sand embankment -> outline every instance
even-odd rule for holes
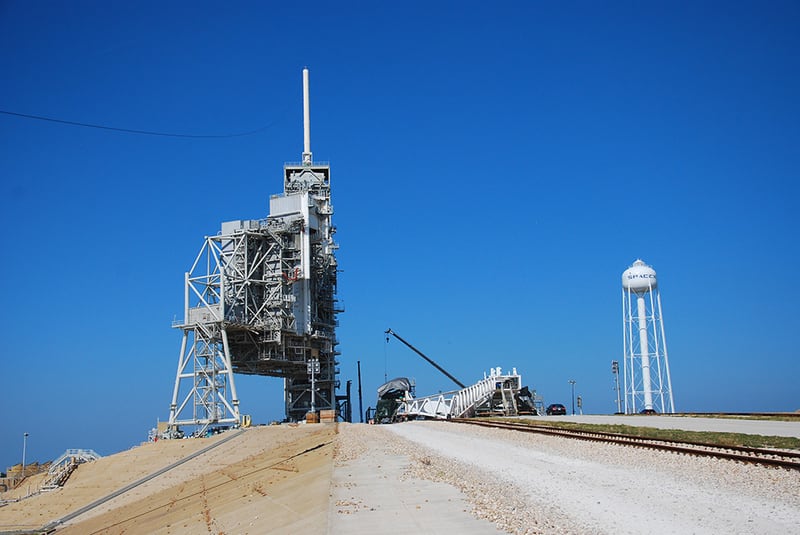
[[[319,426],[275,426],[250,429],[216,448],[169,471],[60,526],[57,533],[191,533],[202,532],[225,533],[259,533],[268,529],[289,532],[320,532],[325,530],[330,476],[336,425]],[[0,531],[35,530],[218,441],[226,439],[224,434],[207,439],[164,441],[145,445],[80,466],[62,490],[39,495],[0,508]]]

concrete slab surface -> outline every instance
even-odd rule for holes
[[[331,486],[331,500],[328,528],[329,534],[372,534],[384,533],[418,535],[422,534],[459,535],[503,533],[491,522],[471,516],[471,508],[460,491],[451,485],[413,478],[401,479],[410,462],[406,456],[389,453],[379,441],[372,439],[369,446],[369,452],[334,468]],[[371,430],[362,426],[360,431],[367,440],[373,438],[364,433]]]

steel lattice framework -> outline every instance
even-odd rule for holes
[[[234,372],[285,378],[285,409],[287,418],[294,421],[302,419],[309,410],[337,410],[336,390],[338,386],[336,315],[342,311],[336,299],[337,268],[330,196],[330,167],[323,163],[313,164],[307,144],[302,163],[284,165],[284,194],[270,197],[270,214],[266,219],[224,222],[218,235],[207,237],[185,279],[184,321],[174,325],[184,331],[169,417],[169,427],[174,431],[178,425],[196,425],[204,429],[211,424],[238,423],[241,418],[234,380]]]
[[[635,413],[643,409],[668,414],[675,412],[660,293],[655,277],[655,271],[652,271],[652,278],[636,287],[623,287],[622,298],[624,368],[624,385],[625,389],[624,410],[626,414]],[[638,259],[624,275],[633,269],[652,269]]]

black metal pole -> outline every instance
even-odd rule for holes
[[[358,386],[359,408],[359,419],[360,423],[364,423],[364,417],[362,397],[362,387],[361,372],[360,361],[361,360],[357,361],[358,369]]]
[[[346,384],[347,407],[346,412],[345,419],[348,423],[352,423],[352,415],[351,392],[351,387],[352,381],[348,380]]]
[[[436,363],[411,344],[398,335],[389,328],[384,334],[391,334],[400,341],[415,352],[442,373],[455,383],[462,389],[467,387],[463,383],[458,380]]]

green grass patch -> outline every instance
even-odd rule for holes
[[[542,426],[565,429],[618,434],[647,438],[719,445],[724,446],[737,446],[759,448],[767,448],[793,450],[800,450],[800,438],[791,437],[769,436],[736,433],[714,432],[705,432],[621,425],[592,424],[569,422],[553,422],[538,420],[498,418],[480,418],[481,420],[519,423],[527,425]]]
[[[750,420],[775,421],[781,421],[800,422],[800,413],[793,413],[745,414],[725,413],[727,414],[703,413],[685,413],[678,416],[684,418],[704,418],[727,419]]]

